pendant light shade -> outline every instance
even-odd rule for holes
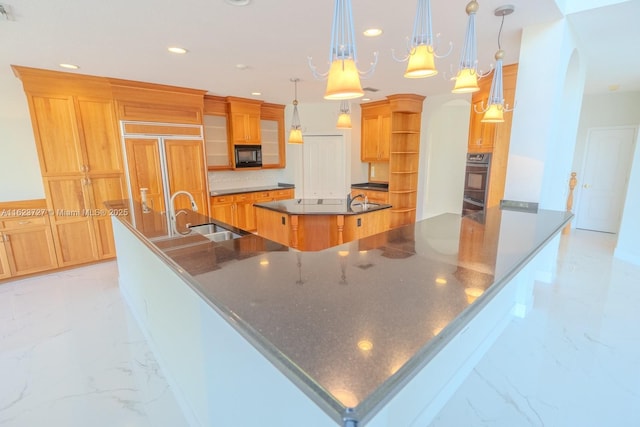
[[[335,0],[334,12],[332,25],[331,42],[329,57],[330,68],[327,74],[319,74],[309,58],[309,65],[316,78],[328,78],[324,99],[331,100],[355,99],[364,95],[360,81],[360,75],[372,73],[377,62],[377,53],[374,54],[375,59],[370,69],[362,74],[357,67],[357,57],[351,0]]]
[[[350,129],[352,128],[350,112],[349,106],[349,102],[346,100],[342,100],[341,103],[336,127],[339,129]]]
[[[484,114],[480,122],[491,123],[499,123],[504,122],[504,113],[512,111],[505,103],[503,92],[503,65],[504,51],[501,49],[500,38],[504,22],[504,16],[511,14],[514,10],[513,5],[501,6],[495,10],[495,15],[503,17],[498,34],[498,50],[495,55],[496,62],[487,105],[483,110],[476,112]]]
[[[479,8],[477,1],[473,0],[466,5],[466,12],[468,15],[468,22],[466,31],[465,40],[460,58],[458,71],[455,80],[456,82],[452,91],[454,93],[467,93],[479,91],[478,83],[477,58],[477,45],[475,25],[475,16]]]
[[[293,104],[292,124],[291,127],[288,141],[289,143],[302,144],[303,140],[301,126],[298,112],[297,87],[298,78],[291,78],[290,81],[294,82],[295,94]]]
[[[440,56],[435,53],[436,47],[434,43],[432,28],[430,0],[418,0],[413,32],[410,40],[408,44],[408,55],[402,59],[393,58],[397,61],[401,62],[408,61],[404,77],[409,78],[422,78],[436,75],[438,72],[435,65],[435,57],[441,58],[449,55],[452,49],[451,42],[449,52]]]
[[[359,73],[353,59],[343,59],[345,60],[336,59],[331,65],[328,77],[328,81],[324,98],[330,100],[354,99],[363,96],[364,92],[361,86]]]

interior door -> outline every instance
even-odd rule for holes
[[[305,140],[303,146],[304,169],[303,174],[303,198],[313,199],[320,198],[345,198],[350,191],[346,178],[346,153],[343,135],[323,135],[319,136],[305,135]]]
[[[579,192],[578,207],[576,215],[576,228],[613,233],[618,232],[626,191],[634,145],[636,128],[602,128],[589,131]]]

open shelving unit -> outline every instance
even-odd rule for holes
[[[400,94],[388,96],[391,113],[391,133],[389,163],[389,202],[392,206],[391,210],[390,227],[394,228],[415,222],[416,217],[420,135],[422,106],[425,96],[410,94]]]

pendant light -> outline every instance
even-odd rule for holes
[[[409,78],[422,78],[436,75],[438,72],[435,65],[435,57],[440,58],[448,56],[451,52],[453,46],[450,42],[450,50],[444,55],[436,55],[435,50],[432,28],[430,0],[418,0],[417,7],[412,36],[408,44],[408,54],[405,58],[401,59],[396,58],[392,50],[392,55],[397,62],[408,62],[404,77]]]
[[[330,100],[337,100],[358,98],[364,95],[360,81],[360,74],[368,74],[372,73],[377,62],[377,53],[373,53],[375,58],[371,68],[366,73],[361,73],[357,68],[357,49],[356,49],[351,0],[335,0],[334,12],[332,26],[331,41],[329,57],[330,68],[327,74],[318,73],[316,67],[312,65],[311,58],[308,58],[310,67],[315,77],[320,78],[328,77],[324,98]]]
[[[289,79],[294,83],[294,93],[292,123],[289,135],[288,143],[302,144],[303,140],[301,126],[297,107],[298,103],[297,96],[297,84],[300,79],[298,78],[293,78]]]
[[[483,110],[475,112],[484,113],[481,122],[496,123],[504,122],[504,112],[509,112],[513,110],[505,106],[503,92],[503,62],[504,52],[501,48],[500,38],[504,22],[504,17],[514,12],[514,8],[511,4],[495,9],[494,15],[503,17],[498,34],[498,50],[495,55],[496,63],[487,105]]]
[[[348,100],[342,100],[340,104],[339,114],[336,127],[339,129],[352,129],[351,120],[349,102]]]
[[[484,77],[484,75],[479,75],[477,67],[477,45],[475,25],[475,16],[479,8],[479,6],[476,0],[471,0],[466,7],[466,12],[469,16],[464,45],[461,54],[458,71],[455,80],[455,84],[452,93],[467,93],[479,91],[478,78]]]

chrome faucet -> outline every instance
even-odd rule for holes
[[[185,235],[191,233],[191,229],[189,229],[185,232],[181,232],[177,229],[176,220],[177,216],[182,213],[186,214],[186,210],[179,210],[177,213],[175,210],[175,200],[178,195],[183,195],[187,196],[190,200],[191,207],[192,211],[196,212],[198,211],[198,207],[192,194],[186,191],[177,191],[171,195],[170,200],[170,204],[169,208],[171,228],[174,233]]]
[[[352,197],[350,192],[348,195],[347,193],[347,208],[350,209],[351,207],[352,202],[356,199],[362,197],[364,202],[365,195],[361,193],[362,194],[358,194]]]

